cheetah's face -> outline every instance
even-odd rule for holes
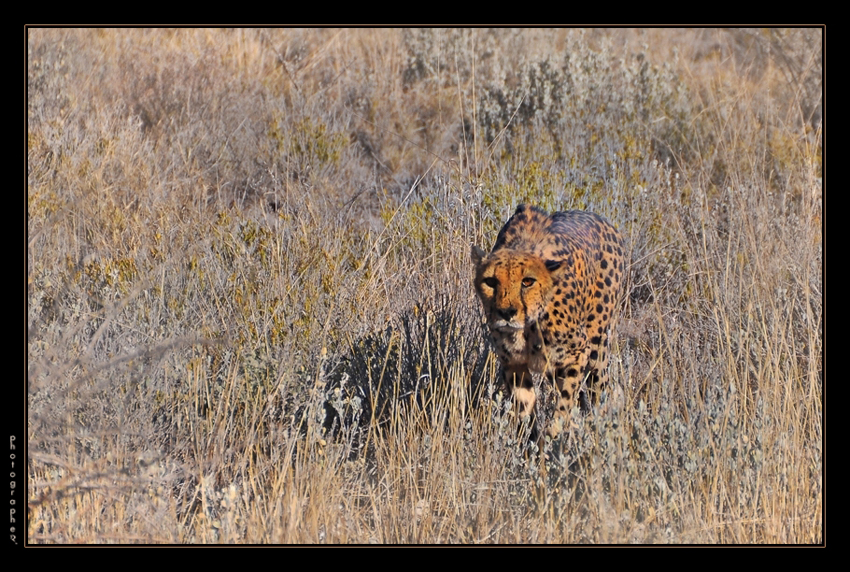
[[[559,262],[546,262],[540,258],[531,254],[506,249],[500,250],[488,256],[480,249],[473,247],[472,257],[476,268],[475,287],[483,305],[490,330],[506,334],[521,331],[537,321],[545,310],[552,296],[553,284],[552,272],[559,266]]]

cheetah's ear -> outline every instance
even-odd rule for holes
[[[486,252],[478,246],[472,245],[471,253],[472,261],[476,266],[480,265],[481,261],[486,257]]]
[[[556,270],[562,265],[563,261],[559,260],[545,260],[544,263],[547,269],[551,272],[555,271]]]

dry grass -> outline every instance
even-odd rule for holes
[[[30,29],[28,44],[27,343],[29,543],[818,543],[823,541],[823,359],[822,30],[180,30]],[[553,209],[588,208],[611,218],[628,240],[631,266],[612,356],[612,385],[601,407],[580,419],[566,441],[553,444],[544,467],[524,451],[524,439],[493,384],[497,365],[484,337],[471,283],[470,243],[490,247],[499,228],[520,201]]]

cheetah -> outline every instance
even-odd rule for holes
[[[475,268],[475,288],[483,306],[491,339],[501,363],[504,384],[518,406],[519,415],[534,418],[535,392],[531,374],[541,374],[554,383],[559,393],[553,421],[545,430],[552,439],[569,427],[569,415],[577,399],[584,410],[589,406],[582,384],[586,384],[592,399],[607,380],[609,332],[618,300],[624,269],[624,247],[621,235],[609,221],[594,213],[582,211],[556,212],[550,216],[544,209],[521,204],[501,230],[490,254],[477,247],[472,246],[472,258]],[[532,439],[540,435],[537,422],[532,421]]]

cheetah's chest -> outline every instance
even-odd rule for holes
[[[523,329],[510,332],[492,331],[491,336],[494,345],[500,358],[504,363],[512,366],[525,365],[534,373],[545,373],[555,366],[562,353],[561,348],[553,345],[553,340],[561,337],[540,324],[536,322],[527,326]]]

